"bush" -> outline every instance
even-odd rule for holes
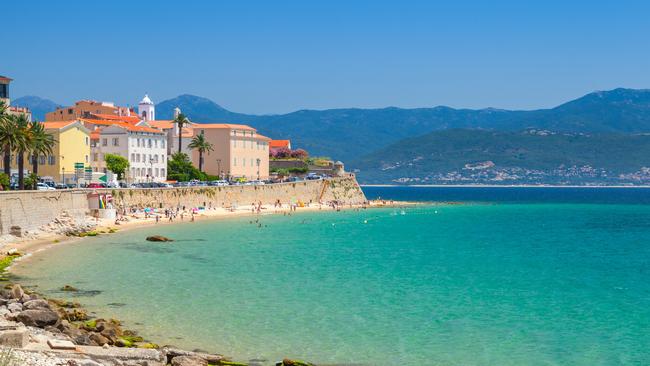
[[[3,173],[0,173],[0,190],[8,190],[10,187],[10,180],[9,176]]]

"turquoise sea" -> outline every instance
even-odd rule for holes
[[[435,188],[365,188],[369,197],[455,201],[463,204],[426,204],[415,207],[261,216],[261,228],[249,217],[142,228],[67,244],[39,254],[14,269],[17,276],[46,294],[63,298],[70,295],[56,290],[68,283],[82,290],[76,299],[103,317],[117,317],[156,342],[223,353],[240,360],[266,365],[285,357],[304,359],[321,364],[418,365],[649,365],[650,357],[650,190],[606,190],[588,189],[556,191],[539,187],[537,192],[513,187],[506,191],[469,188],[448,192]],[[177,240],[167,244],[145,242],[145,236],[155,233]]]

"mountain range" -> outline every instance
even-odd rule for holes
[[[255,115],[232,112],[208,99],[186,94],[158,103],[155,110],[159,119],[171,119],[174,107],[179,107],[192,121],[200,123],[219,122],[242,123],[253,125],[261,133],[274,138],[292,140],[292,146],[306,149],[313,155],[323,155],[347,162],[348,168],[358,168],[361,181],[372,176],[372,181],[392,181],[399,178],[389,174],[382,176],[382,171],[368,171],[378,166],[369,163],[369,159],[377,158],[379,152],[386,155],[386,148],[397,146],[405,154],[412,152],[414,159],[421,148],[420,144],[430,144],[435,140],[413,138],[448,129],[465,129],[469,135],[474,134],[481,137],[481,130],[509,132],[526,131],[532,129],[573,134],[634,134],[650,132],[650,89],[618,89],[594,92],[550,109],[519,111],[490,108],[482,109],[458,109],[442,106],[427,108],[406,109],[393,107],[377,109],[361,109],[355,108],[320,110],[301,110],[286,114],[270,115]],[[42,103],[30,96],[29,102],[19,98],[14,103],[32,108],[31,102],[42,111]]]

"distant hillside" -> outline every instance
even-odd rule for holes
[[[650,90],[617,89],[610,91],[593,93],[551,109],[528,111],[512,111],[488,108],[477,110],[442,107],[410,109],[393,108],[373,109],[355,109],[303,110],[281,115],[267,115],[259,116],[230,112],[208,99],[189,95],[185,95],[160,103],[157,107],[158,118],[170,118],[174,107],[179,106],[190,119],[196,122],[221,122],[246,123],[258,128],[260,132],[274,138],[291,138],[294,146],[306,148],[313,154],[330,156],[346,161],[350,161],[402,139],[422,135],[432,131],[453,128],[479,128],[495,130],[521,130],[527,128],[538,128],[569,132],[620,132],[627,133],[650,132]]]
[[[432,184],[449,183],[501,183],[510,184],[533,183],[572,184],[591,183],[608,183],[612,184],[650,182],[650,166],[650,134],[629,135],[614,133],[583,134],[553,133],[541,130],[518,132],[501,132],[482,130],[449,129],[403,140],[353,161],[348,162],[348,167],[359,169],[358,176],[363,183],[384,183],[391,182]]]
[[[11,101],[11,104],[15,106],[25,107],[29,108],[32,112],[32,117],[34,120],[43,121],[45,120],[45,114],[49,112],[54,111],[60,105],[50,100],[41,98],[37,96],[24,96]]]

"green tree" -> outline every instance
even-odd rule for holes
[[[181,113],[172,121],[177,125],[178,131],[178,153],[182,153],[182,130],[184,126],[190,123],[189,119],[183,114]]]
[[[11,173],[11,154],[17,143],[18,135],[12,119],[8,112],[8,106],[2,101],[0,101],[0,145],[3,155],[3,161],[4,173],[9,177]]]
[[[30,125],[31,143],[30,149],[32,157],[32,171],[34,174],[38,174],[38,167],[39,163],[38,159],[41,154],[47,156],[53,154],[53,150],[56,143],[54,137],[46,132],[43,124],[38,122],[34,122]]]
[[[113,154],[106,154],[104,158],[108,169],[115,174],[117,174],[117,179],[122,180],[125,172],[129,167],[129,163],[127,159],[119,155]]]
[[[30,126],[30,122],[25,114],[11,116],[12,118],[16,136],[14,148],[17,157],[18,179],[19,190],[25,190],[25,179],[24,172],[25,154],[29,151],[32,142],[31,135],[29,131]]]
[[[202,173],[203,169],[203,154],[207,152],[208,154],[212,151],[214,151],[212,144],[206,140],[204,134],[202,133],[193,137],[193,138],[188,146],[191,149],[199,151],[199,164],[198,168]]]
[[[176,153],[172,155],[171,159],[168,160],[168,179],[172,180],[183,181],[187,181],[193,179],[206,180],[206,175],[193,166],[187,154],[180,152],[182,153]]]

